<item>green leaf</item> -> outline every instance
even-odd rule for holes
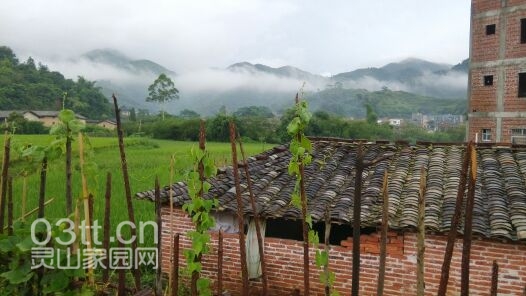
[[[308,239],[309,243],[315,244],[319,243],[319,237],[317,232],[313,230],[309,230],[308,235]]]
[[[79,120],[73,120],[69,122],[69,128],[72,134],[75,134],[81,131],[85,128],[85,123]]]
[[[310,213],[307,213],[305,219],[306,223],[308,224],[310,229],[312,229],[312,217]]]
[[[27,252],[31,250],[35,245],[35,244],[32,239],[31,236],[27,236],[29,237],[25,237],[20,243],[16,244],[16,247],[22,252]]]
[[[207,296],[212,295],[210,288],[210,280],[205,278],[199,278],[196,283],[199,294],[200,295]]]
[[[0,240],[0,252],[5,253],[11,252],[14,251],[15,247],[16,247],[9,238],[5,238],[7,239]]]
[[[72,110],[68,109],[63,109],[59,114],[58,116],[60,121],[64,123],[67,123],[75,119],[75,114]]]
[[[289,135],[293,136],[297,134],[300,130],[300,124],[301,126],[300,118],[296,117],[289,123],[289,124],[287,127],[287,131]]]
[[[42,281],[47,284],[44,288],[42,292],[47,293],[59,292],[64,290],[68,287],[70,279],[69,278],[65,273],[63,270],[57,270],[55,271],[50,273],[46,273],[43,278]]]
[[[26,282],[30,280],[34,274],[31,270],[30,265],[26,264],[18,268],[4,273],[0,274],[0,277],[4,278],[8,280],[10,284],[15,285],[21,284]]]
[[[327,252],[323,250],[323,251],[318,250],[317,249],[315,258],[316,266],[319,267],[327,266],[328,264],[328,254]]]

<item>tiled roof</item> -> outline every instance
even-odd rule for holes
[[[427,176],[425,195],[426,204],[425,223],[428,230],[436,232],[448,232],[453,216],[463,157],[466,147],[462,145],[419,144],[414,146],[376,143],[363,145],[365,160],[371,161],[385,155],[389,157],[367,168],[363,173],[362,206],[361,217],[362,227],[375,227],[381,223],[383,172],[388,171],[389,217],[390,227],[396,229],[415,228],[417,224],[417,204],[421,171],[422,166]],[[484,147],[478,146],[477,151],[478,162],[475,199],[473,214],[473,233],[484,237],[526,240],[526,149],[502,146]],[[325,211],[329,206],[331,220],[341,223],[351,223],[353,219],[352,211],[353,203],[355,167],[357,144],[343,140],[313,139],[313,162],[305,168],[309,212],[316,221],[323,220]],[[287,146],[277,146],[248,160],[258,210],[261,216],[269,218],[282,217],[288,219],[298,219],[301,211],[290,204],[295,179],[289,175],[287,169],[290,157]],[[232,167],[221,169],[215,178],[209,180],[212,187],[206,198],[217,197],[220,205],[219,210],[236,211],[237,207]],[[185,184],[180,182],[172,185],[174,205],[181,205],[188,200]],[[244,211],[248,215],[252,214],[245,176],[242,180]],[[154,194],[152,190],[136,193],[139,198],[154,199]],[[161,198],[167,203],[170,187],[161,190]]]

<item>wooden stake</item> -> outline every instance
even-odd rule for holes
[[[0,199],[0,234],[3,233],[5,217],[5,210],[6,198],[8,178],[8,171],[10,159],[10,138],[5,131],[4,140],[4,152],[2,166],[2,171],[0,187],[1,188]]]
[[[384,174],[383,187],[382,191],[383,193],[382,218],[381,236],[380,243],[380,255],[379,270],[377,290],[377,296],[382,296],[384,289],[385,274],[386,262],[386,251],[387,239],[388,225],[389,203],[389,198],[387,189],[388,179],[388,174],[387,169]]]
[[[466,181],[470,159],[471,159],[471,147],[474,143],[470,142],[467,147],[462,166],[462,168],[455,206],[455,211],[452,219],[445,252],[439,288],[437,295],[440,296],[445,296],[446,294],[449,276],[450,265],[454,248],[454,244],[456,239],[459,222],[461,213],[462,205],[462,201],[465,193]]]
[[[21,217],[25,217],[26,216],[26,212],[27,194],[27,181],[28,183],[27,173],[24,173],[23,178],[22,194],[21,199],[22,197],[21,206]],[[22,220],[23,221],[25,218],[22,219]]]
[[[259,213],[256,206],[254,193],[253,192],[251,176],[249,170],[247,159],[244,151],[242,141],[238,131],[237,135],[237,139],[239,143],[240,151],[242,156],[245,175],[249,192],[251,206],[255,221],[257,239],[258,241],[258,247],[260,259],[262,275],[262,296],[268,296],[268,285],[266,264],[265,259],[263,242],[260,224],[259,223]]]
[[[135,225],[135,219],[132,201],[131,189],[130,188],[128,170],[126,158],[123,138],[124,138],[120,116],[120,109],[119,109],[116,96],[113,93],[112,97],[114,102],[115,113],[116,117],[118,140],[119,144],[119,148],[121,159],[121,166],[123,174],[124,183],[126,198],[129,219],[132,224]],[[134,276],[136,290],[140,290],[141,280],[140,269],[136,268],[131,270]],[[133,240],[131,246],[133,255],[136,253],[137,245],[137,240]],[[131,230],[131,236],[136,238],[136,229],[132,227]]]
[[[162,233],[161,207],[160,189],[159,180],[156,175],[155,182],[155,207],[157,227],[157,237],[160,238]],[[156,270],[156,287],[155,292],[156,296],[162,296],[163,294],[162,283],[161,279],[162,265],[162,253],[161,244],[157,242],[158,261],[159,263]]]
[[[422,167],[420,173],[420,186],[419,190],[418,211],[417,251],[417,296],[424,296],[425,289],[424,266],[425,242],[425,197],[424,197],[426,185],[426,180],[425,169],[426,168]]]
[[[331,224],[330,211],[328,206],[326,207],[325,216],[325,223],[324,244],[324,251],[325,251],[327,255],[329,255],[330,249],[330,238]],[[323,271],[326,276],[325,292],[325,296],[330,296],[331,294],[331,287],[328,280],[327,281],[329,274],[329,260],[328,260],[326,265],[324,266]]]
[[[108,172],[106,178],[105,204],[104,226],[103,243],[103,248],[106,252],[107,256],[104,259],[104,266],[107,267],[103,269],[103,280],[104,284],[109,284],[109,265],[110,243],[110,233],[111,229],[110,225],[111,221],[111,202],[110,204],[111,196],[111,180],[112,176],[110,172]]]
[[[218,271],[217,275],[218,279],[218,295],[223,295],[222,273],[223,269],[223,235],[222,230],[219,230],[218,239]]]
[[[242,295],[247,296],[249,291],[248,272],[246,257],[246,247],[244,233],[244,217],[243,212],[244,208],[243,201],[241,195],[240,177],[239,176],[237,157],[236,140],[236,134],[234,122],[230,122],[229,126],[230,130],[230,138],[232,155],[233,171],[235,183],[237,204],[237,213],[239,232],[239,244],[241,260],[242,289]]]
[[[117,295],[120,296],[126,296],[126,284],[125,269],[119,269],[118,272],[118,290]],[[119,248],[123,248],[122,238],[119,237],[118,242],[118,246]],[[118,266],[122,266],[123,263],[121,259]]]
[[[66,176],[66,216],[69,216],[72,212],[72,199],[73,201],[72,194],[72,172],[71,168],[72,154],[72,143],[70,134],[71,130],[68,123],[67,126],[67,132],[66,143],[65,147],[66,153],[66,162],[65,166]]]
[[[303,266],[304,280],[304,296],[310,296],[310,274],[309,265],[310,267],[309,258],[309,242],[308,235],[309,227],[306,221],[307,213],[307,198],[305,189],[304,170],[304,165],[302,159],[300,159],[299,164],[300,189],[301,210],[302,214],[302,223],[303,245],[303,256],[304,262]],[[296,93],[295,101],[296,105],[300,103],[298,93]],[[301,136],[299,133],[297,137],[298,142],[301,142]]]
[[[473,145],[470,145],[470,150],[471,154],[470,161],[470,173],[471,171],[470,177],[468,181],[468,193],[466,205],[466,209],[464,227],[464,233],[462,257],[461,268],[461,296],[469,296],[470,261],[470,257],[472,240],[472,228],[473,214],[475,190],[477,163],[476,157],[477,157],[476,151]]]
[[[170,215],[170,227],[169,225],[170,233],[170,237],[174,238],[175,240],[174,231],[174,218],[173,195],[173,191],[171,187],[173,183],[174,167],[174,161],[175,163],[174,155],[172,155],[170,161],[170,166],[169,183],[170,188],[169,193]],[[172,264],[170,264],[169,271],[169,282],[168,280],[169,286],[168,284],[170,293],[174,288],[173,282],[174,256],[174,248],[170,248],[170,259]]]
[[[91,234],[92,230],[91,231],[90,210],[90,200],[88,188],[87,181],[84,170],[84,146],[83,135],[79,132],[78,138],[79,140],[79,146],[80,168],[82,188],[82,196],[84,203],[84,216],[85,224],[86,244],[86,249],[93,249],[92,238]],[[88,282],[91,286],[94,284],[93,272],[92,268],[90,264],[88,264],[87,273]]]
[[[47,161],[47,157],[44,157],[41,164],[40,179],[39,201],[39,205],[38,218],[43,218],[44,216],[44,209],[45,193],[46,189],[47,169],[47,165],[48,165]]]
[[[8,234],[9,236],[13,235],[13,178],[9,177],[8,185],[8,189],[7,216],[7,220]]]
[[[493,296],[497,296],[498,288],[498,275],[499,267],[496,260],[493,261],[492,276],[491,290],[490,295]]]
[[[357,152],[355,168],[355,186],[353,204],[353,249],[352,256],[353,254],[352,267],[352,296],[359,296],[360,267],[360,239],[361,231],[360,227],[361,221],[361,194],[362,184],[363,162],[363,148],[360,142],[357,147]]]
[[[172,296],[176,296],[178,295],[179,287],[179,239],[180,235],[178,232],[174,237],[174,250],[173,267],[171,271],[173,272],[171,287],[171,294]]]

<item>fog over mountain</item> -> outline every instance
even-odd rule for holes
[[[383,89],[397,90],[444,99],[465,99],[467,86],[467,59],[457,65],[441,64],[413,58],[391,63],[379,68],[364,68],[338,74],[328,77],[308,72],[289,65],[275,68],[261,64],[254,64],[247,62],[236,63],[224,68],[212,68],[176,73],[176,69],[169,69],[150,60],[131,58],[113,49],[97,49],[70,59],[41,61],[53,69],[58,70],[68,77],[82,76],[90,80],[95,80],[107,97],[116,92],[122,105],[138,108],[158,110],[155,104],[145,102],[148,87],[160,73],[165,73],[171,77],[180,92],[180,100],[167,104],[167,111],[176,114],[184,108],[192,109],[204,115],[215,113],[224,105],[228,111],[234,111],[240,107],[254,105],[269,106],[276,112],[292,104],[294,95],[301,88],[307,92],[315,92],[334,87],[375,91]]]

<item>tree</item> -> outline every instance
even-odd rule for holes
[[[376,124],[378,119],[378,117],[376,113],[374,111],[371,105],[369,104],[367,104],[365,105],[366,109],[366,119],[367,123],[372,124]]]
[[[149,95],[146,99],[147,102],[155,102],[159,104],[161,108],[162,119],[164,120],[164,104],[169,101],[176,99],[179,99],[178,91],[173,82],[166,74],[162,73],[148,88]]]

